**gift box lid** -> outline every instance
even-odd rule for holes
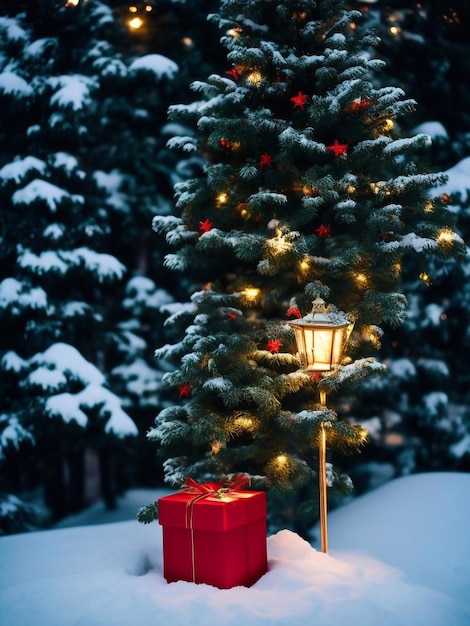
[[[240,490],[228,491],[221,493],[214,492],[210,493],[197,492],[187,489],[182,489],[181,491],[171,495],[163,497],[158,500],[159,523],[164,526],[199,529],[197,530],[226,531],[266,517],[266,492]],[[206,483],[204,487],[211,485]]]

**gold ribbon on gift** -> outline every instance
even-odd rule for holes
[[[192,582],[196,582],[195,544],[194,537],[194,528],[193,521],[195,504],[201,500],[211,496],[221,498],[232,491],[236,491],[250,484],[249,478],[243,474],[239,474],[231,481],[227,483],[210,483],[200,484],[192,478],[187,479],[183,488],[183,491],[194,493],[194,497],[189,500],[186,504],[185,523],[185,527],[190,530],[191,552]]]

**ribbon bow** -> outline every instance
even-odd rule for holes
[[[217,498],[222,498],[224,494],[241,489],[245,486],[250,484],[249,478],[242,474],[238,474],[235,478],[230,481],[224,482],[216,482],[200,484],[195,480],[191,478],[187,478],[182,490],[195,495],[186,503],[185,526],[190,531],[191,547],[191,558],[192,582],[196,582],[196,565],[193,518],[195,504],[206,497],[213,496]]]
[[[236,491],[250,484],[250,479],[246,476],[242,474],[238,474],[234,479],[224,482],[216,482],[200,484],[195,480],[190,477],[186,479],[183,489],[188,491],[192,491],[204,496],[213,495],[217,497],[222,497],[222,495],[231,491]]]

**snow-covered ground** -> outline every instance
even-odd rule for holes
[[[470,516],[470,474],[437,473],[418,475],[395,480],[331,513],[329,517],[330,554],[325,555],[290,531],[284,530],[268,538],[269,571],[253,587],[225,590],[184,582],[167,584],[162,575],[162,550],[161,527],[156,523],[146,526],[134,521],[110,522],[117,517],[104,512],[99,506],[62,524],[92,524],[0,538],[0,601],[2,626],[185,626],[239,625],[248,626],[280,625],[288,626],[470,626],[470,534],[467,529]],[[124,499],[117,513],[118,520],[135,514],[135,509],[161,494],[143,490],[134,492]]]

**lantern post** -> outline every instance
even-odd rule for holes
[[[318,297],[312,303],[312,311],[302,318],[287,323],[293,328],[298,349],[298,353],[303,369],[308,372],[322,372],[335,371],[340,366],[345,347],[353,328],[354,324],[349,321],[344,313],[326,304],[322,298]],[[328,553],[327,506],[326,447],[326,431],[323,422],[320,427],[319,450],[319,500],[321,547],[322,552]],[[320,405],[326,407],[326,392],[320,390]]]

